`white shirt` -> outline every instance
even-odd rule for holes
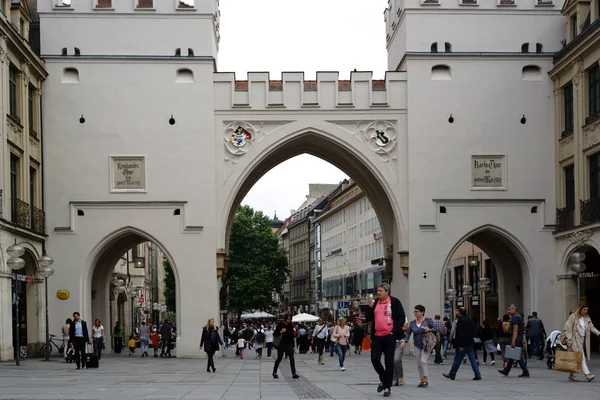
[[[104,329],[102,325],[99,326],[101,327],[97,327],[94,325],[92,329],[93,329],[93,338],[101,338],[102,336],[102,332]]]
[[[579,320],[579,324],[581,328],[581,336],[584,337],[585,337],[586,330],[585,321],[584,317],[580,317]]]
[[[272,343],[273,341],[273,335],[274,331],[270,329],[264,331],[266,338],[266,343]]]
[[[237,345],[238,348],[245,348],[245,343],[246,343],[245,339],[241,338],[238,338]]]
[[[322,325],[316,325],[313,332],[313,337],[316,337],[320,339],[325,339],[328,334],[328,329],[326,325],[320,326]]]

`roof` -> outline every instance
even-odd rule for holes
[[[269,80],[269,91],[276,91],[283,90],[283,80]],[[235,80],[235,90],[244,91],[248,90],[248,80]],[[310,91],[317,90],[317,81],[313,80],[304,81],[304,91]],[[351,90],[352,84],[350,80],[338,80],[338,90]],[[385,90],[385,80],[372,80],[372,90]]]
[[[275,213],[274,217],[270,222],[270,227],[279,229],[280,228],[284,225],[284,221],[279,220],[277,217],[276,213]]]

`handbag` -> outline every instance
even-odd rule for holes
[[[337,344],[339,340],[339,336],[336,336],[335,332],[337,332],[338,326],[336,326],[333,333],[330,337],[330,342],[336,344]]]
[[[505,350],[505,357],[506,359],[519,360],[522,358],[522,347],[515,347],[513,348],[509,346],[507,346]]]
[[[583,354],[582,352],[566,351],[557,350],[555,354],[555,371],[571,372],[572,373],[580,372],[582,368],[582,360]]]

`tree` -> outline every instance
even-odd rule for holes
[[[176,312],[176,284],[174,274],[171,266],[169,260],[165,257],[163,257],[163,265],[165,272],[164,290],[163,293],[165,297],[165,303],[169,311]]]
[[[278,238],[272,231],[270,225],[270,219],[260,211],[256,212],[249,206],[240,206],[234,218],[231,230],[229,246],[229,260],[225,285],[228,289],[229,303],[230,310],[238,314],[252,310],[268,310],[276,305],[272,297],[273,292],[280,293],[290,273],[286,251],[280,247]]]

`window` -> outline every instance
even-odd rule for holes
[[[139,0],[138,3],[137,7],[140,8],[153,8],[153,0]]]
[[[565,198],[566,208],[569,210],[574,210],[575,202],[575,182],[574,169],[574,165],[570,165],[564,168],[565,190]]]
[[[112,0],[97,0],[97,4],[96,7],[99,8],[111,8],[112,6]]]
[[[536,43],[536,53],[542,53],[543,51],[543,45],[540,43]]]
[[[11,65],[9,69],[9,100],[10,104],[9,107],[10,116],[20,122],[20,118],[18,117],[17,96],[17,70]]]
[[[464,274],[464,266],[459,266],[455,268],[455,285],[454,289],[455,289],[457,293],[457,297],[461,297],[463,296]]]
[[[564,131],[569,132],[573,131],[574,127],[574,123],[573,100],[573,86],[571,82],[565,86],[563,90],[564,98]]]
[[[194,8],[194,0],[179,0],[178,8]]]
[[[431,44],[431,52],[433,53],[437,53],[438,51],[438,46],[437,42],[435,42]]]
[[[577,15],[572,15],[574,16],[571,16],[570,20],[572,39],[575,39],[577,35],[578,30],[577,27]]]
[[[30,84],[28,87],[28,114],[29,130],[31,134],[35,137],[37,137],[36,129],[35,108],[35,88]]]
[[[588,90],[589,112],[589,117],[594,117],[600,113],[600,68],[597,64],[588,70]]]
[[[10,184],[11,206],[11,222],[17,222],[18,218],[17,201],[18,197],[19,181],[19,157],[11,153],[10,156]]]
[[[20,23],[19,27],[21,36],[25,37],[25,23],[23,19],[20,19]]]
[[[528,53],[529,51],[529,43],[523,43],[521,48],[521,52],[524,53]]]
[[[452,52],[452,47],[451,43],[447,42],[445,42],[445,52]]]
[[[31,211],[30,215],[34,216],[33,209],[37,204],[36,200],[37,192],[37,171],[34,167],[30,167],[29,175],[30,183],[29,181],[30,188],[30,192],[29,201],[31,209]]]
[[[589,157],[590,184],[590,199],[600,199],[600,152],[599,152]]]

